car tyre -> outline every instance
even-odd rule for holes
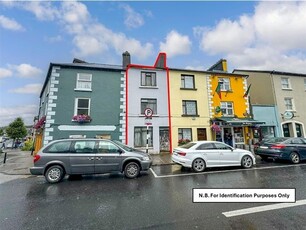
[[[61,181],[64,178],[65,174],[63,167],[59,165],[53,165],[48,168],[45,174],[45,179],[46,177],[47,182],[52,183],[57,183]]]
[[[245,155],[244,157],[243,155],[241,162],[241,166],[244,168],[251,168],[253,165],[253,161],[251,157],[252,156]]]
[[[203,172],[205,170],[206,166],[205,162],[204,160],[200,158],[197,158],[193,161],[192,166],[193,170],[196,172]]]
[[[292,163],[297,164],[300,162],[300,157],[298,153],[294,152],[290,154],[290,159]]]
[[[132,179],[138,177],[140,173],[140,167],[138,163],[134,162],[131,162],[127,164],[124,169],[124,173],[125,177],[130,178],[128,179]]]

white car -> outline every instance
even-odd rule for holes
[[[237,166],[241,166],[244,168],[250,168],[257,163],[254,156],[250,151],[242,149],[237,149],[230,146],[222,142],[214,141],[196,141],[194,142],[190,142],[184,145],[174,149],[172,156],[172,161],[177,164],[181,165],[184,167],[192,168],[196,172],[201,172],[205,170],[205,168],[212,167]]]

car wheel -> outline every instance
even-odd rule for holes
[[[61,181],[64,177],[65,173],[63,168],[59,165],[54,165],[50,167],[46,170],[45,177],[47,181],[47,182],[52,183],[57,183]]]
[[[203,172],[205,169],[205,161],[203,159],[199,158],[198,158],[194,160],[192,164],[192,167],[195,172]]]
[[[253,165],[253,161],[251,157],[247,155],[243,156],[243,157],[241,161],[241,164],[243,168],[251,168]]]
[[[125,177],[132,179],[137,177],[138,175],[139,177],[140,171],[140,167],[138,163],[134,162],[131,162],[127,164],[124,169],[124,173]]]
[[[292,152],[294,153],[291,153],[290,158],[292,163],[297,164],[300,162],[300,158],[298,154],[296,152]]]

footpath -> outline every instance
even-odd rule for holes
[[[31,175],[29,169],[31,167],[33,167],[33,156],[31,155],[31,151],[22,151],[19,149],[5,149],[2,154],[1,152],[0,155],[0,173],[7,175]],[[153,160],[153,164],[154,166],[161,165],[168,165],[173,164],[171,160],[171,156],[170,153],[163,153],[159,154],[152,154],[151,156]],[[5,158],[5,152],[7,153],[6,156],[6,160],[3,158]]]

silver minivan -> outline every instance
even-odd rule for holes
[[[140,171],[146,171],[152,166],[152,160],[149,155],[143,152],[127,146],[118,141],[114,141],[101,139],[64,139],[51,142],[40,150],[34,157],[34,167],[29,168],[32,175],[44,175],[46,179],[49,183],[56,183],[61,181],[65,175],[99,174],[115,172],[123,172],[127,178],[135,178],[140,175]]]

